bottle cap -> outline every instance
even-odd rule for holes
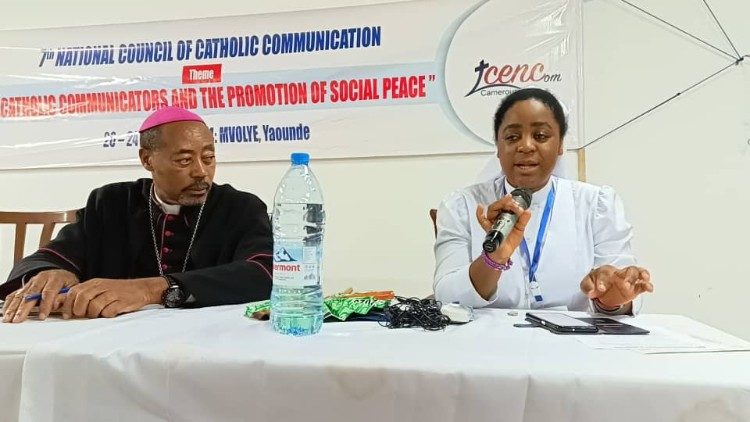
[[[292,153],[291,156],[291,161],[292,165],[308,165],[309,163],[310,157],[308,153]]]

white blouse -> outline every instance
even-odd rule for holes
[[[511,192],[514,188],[507,183],[503,177],[470,186],[451,194],[441,203],[437,213],[437,236],[435,246],[436,268],[433,288],[437,299],[445,303],[455,302],[474,307],[523,308],[527,309],[554,308],[573,310],[593,310],[591,303],[580,290],[580,282],[591,269],[607,264],[620,268],[637,264],[630,247],[632,228],[625,218],[622,201],[611,187],[593,185],[552,176],[546,186],[533,194],[530,209],[532,216],[523,236],[533,257],[540,221],[549,192],[554,182],[556,192],[536,275],[543,299],[540,303],[535,301],[530,290],[528,262],[518,248],[512,255],[513,266],[501,274],[495,295],[487,301],[477,293],[469,277],[469,266],[480,255],[485,234],[476,218],[477,203],[485,207],[500,198],[504,192]],[[634,300],[633,313],[637,313],[640,307],[640,299]]]

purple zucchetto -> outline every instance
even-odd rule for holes
[[[194,113],[183,108],[171,106],[164,107],[154,112],[145,119],[139,130],[139,134],[147,130],[163,124],[184,121],[196,121],[206,124],[201,117]]]

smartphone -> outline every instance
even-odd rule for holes
[[[530,322],[547,328],[552,331],[562,333],[594,333],[598,332],[597,326],[562,313],[536,313],[528,312],[525,319]]]
[[[600,334],[634,335],[638,335],[649,334],[649,331],[642,328],[627,324],[620,321],[609,318],[599,317],[594,317],[592,318],[589,317],[585,318],[580,318],[580,320],[596,325]]]

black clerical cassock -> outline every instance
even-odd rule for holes
[[[182,206],[179,214],[165,214],[156,203],[152,203],[153,225],[149,221],[149,195],[152,183],[148,178],[133,182],[111,184],[95,190],[90,194],[86,207],[77,212],[77,222],[63,227],[56,238],[45,247],[17,263],[12,270],[6,283],[0,286],[0,298],[21,287],[21,277],[28,277],[44,269],[60,268],[73,272],[82,282],[94,278],[130,279],[159,276],[159,264],[164,274],[171,274],[194,299],[191,306],[206,306],[241,303],[270,298],[271,272],[272,234],[266,206],[259,198],[252,194],[236,190],[229,185],[213,185],[208,196],[197,227],[192,247],[190,243],[201,206]],[[188,254],[186,270],[181,270]]]

